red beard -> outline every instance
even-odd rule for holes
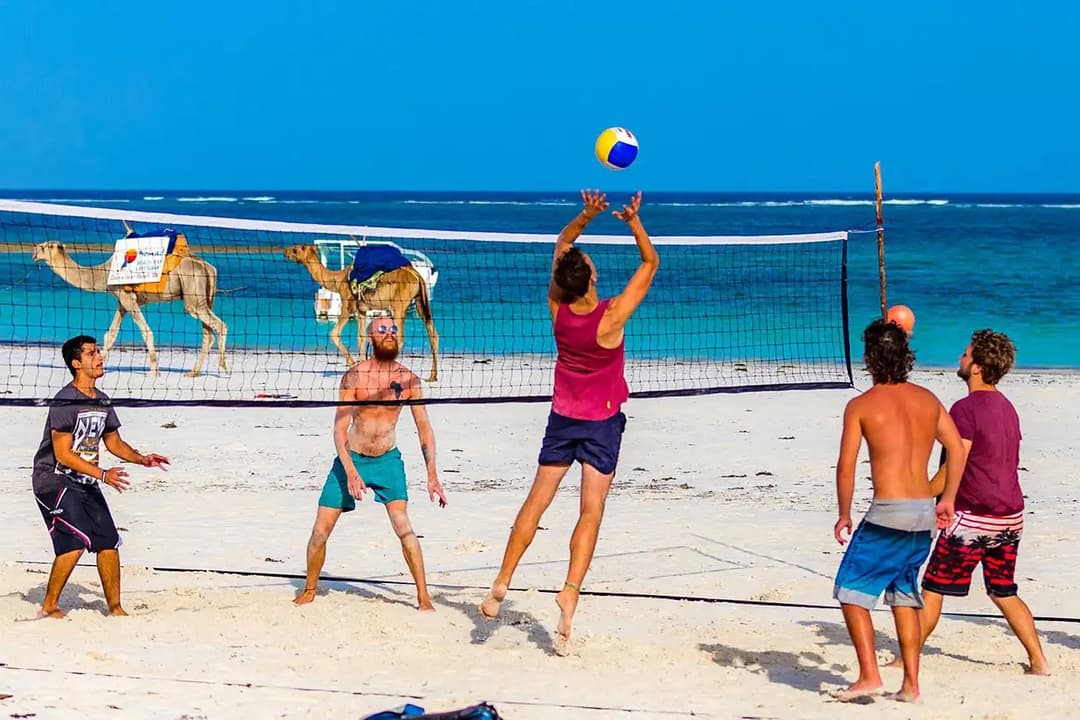
[[[384,344],[377,342],[373,344],[373,354],[376,359],[383,362],[393,361],[398,357],[399,351],[399,347],[397,343],[389,344]]]

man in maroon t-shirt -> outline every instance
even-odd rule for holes
[[[944,595],[967,596],[974,568],[981,562],[986,590],[1028,652],[1030,674],[1050,674],[1029,608],[1018,596],[1014,577],[1018,548],[1023,529],[1024,498],[1018,480],[1019,450],[1021,435],[1017,410],[995,386],[1015,363],[1015,346],[1005,334],[983,329],[974,333],[961,358],[957,374],[967,383],[969,394],[954,404],[950,413],[960,433],[966,453],[966,464],[956,499],[954,522],[940,534],[923,578],[925,608],[920,613],[924,644],[940,618]],[[939,494],[944,486],[944,465],[931,481],[932,493]]]

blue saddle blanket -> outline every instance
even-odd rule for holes
[[[410,265],[409,261],[398,248],[385,245],[367,245],[358,248],[352,265],[349,277],[350,286],[360,285],[377,273],[386,272]]]

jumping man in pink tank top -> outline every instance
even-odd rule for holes
[[[606,196],[596,191],[582,191],[584,210],[563,229],[556,242],[548,300],[558,352],[551,409],[532,488],[516,518],[498,575],[479,609],[487,618],[496,618],[518,563],[533,539],[543,513],[549,507],[562,480],[575,459],[582,467],[580,515],[570,542],[571,556],[564,586],[555,599],[560,609],[557,652],[566,646],[582,583],[594,553],[607,495],[615,472],[626,419],[620,408],[629,395],[624,375],[624,327],[648,292],[659,266],[659,258],[638,216],[641,193],[614,215],[628,224],[639,250],[642,262],[620,294],[600,301],[596,288],[596,270],[591,258],[573,245],[588,223],[607,209]]]

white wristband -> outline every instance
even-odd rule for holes
[[[102,473],[100,479],[101,482],[106,482],[107,472],[107,470],[102,470]]]

